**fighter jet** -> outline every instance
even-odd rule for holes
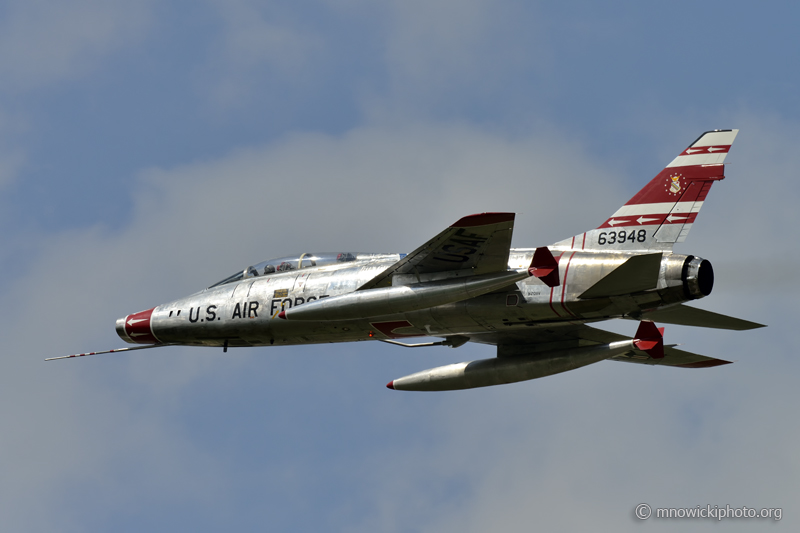
[[[470,342],[496,346],[495,358],[446,365],[395,379],[386,386],[393,390],[440,391],[472,388],[523,381],[567,371],[604,360],[688,368],[714,367],[730,362],[683,351],[664,344],[662,323],[745,331],[762,325],[684,305],[711,293],[715,276],[710,262],[697,256],[672,253],[674,244],[685,241],[714,182],[724,179],[724,161],[739,130],[717,130],[704,133],[634,196],[596,228],[547,246],[535,248],[510,248],[515,213],[482,213],[463,217],[409,254],[307,253],[273,259],[247,267],[192,295],[123,317],[115,322],[118,336],[135,347],[57,357],[48,360],[176,345],[228,347],[276,346],[377,340],[405,347],[444,346],[455,348]],[[640,322],[632,338],[602,330],[587,325],[610,319],[628,319]],[[432,337],[430,342],[411,343],[402,339]]]

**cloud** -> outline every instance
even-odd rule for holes
[[[766,406],[785,401],[791,380],[778,378],[776,366],[760,372],[749,381],[727,372],[691,374],[674,369],[650,370],[605,363],[508,389],[501,393],[461,394],[447,398],[431,417],[430,428],[437,428],[427,447],[382,454],[369,467],[382,468],[383,483],[373,490],[380,504],[359,530],[403,531],[404,511],[408,505],[420,531],[528,531],[532,524],[550,530],[573,530],[601,524],[603,529],[628,530],[641,526],[632,517],[633,506],[644,501],[655,507],[709,505],[791,508],[796,492],[797,462],[792,459],[798,432],[780,421],[781,415]],[[726,524],[735,530],[749,530],[753,524]],[[695,531],[709,526],[696,522],[683,526]]]
[[[568,236],[614,211],[618,202],[611,193],[617,180],[581,154],[581,146],[554,138],[534,137],[514,140],[488,135],[466,125],[417,125],[399,129],[374,127],[357,128],[340,137],[315,134],[299,134],[263,148],[243,149],[216,161],[202,162],[168,170],[153,169],[143,173],[138,218],[144,227],[134,231],[158,250],[170,246],[181,263],[204,259],[238,268],[245,265],[230,263],[230,259],[260,261],[270,255],[301,252],[307,249],[336,251],[346,247],[361,251],[389,251],[416,247],[443,227],[464,215],[486,211],[521,211],[516,240],[530,246]],[[532,228],[533,215],[557,218],[559,204],[567,205],[574,196],[562,186],[567,181],[579,180],[587,194],[606,206],[573,223],[568,220],[560,227]],[[194,240],[208,240],[219,244],[213,259]],[[190,274],[194,279],[199,268],[192,268]],[[335,230],[326,221],[336,222]]]
[[[225,108],[240,106],[251,101],[266,78],[270,83],[285,84],[292,86],[305,85],[317,77],[315,72],[319,65],[323,47],[323,39],[274,4],[247,0],[211,2],[220,18],[221,26],[216,45],[212,46],[203,78],[207,78],[215,102]],[[305,17],[298,16],[301,22]]]
[[[220,23],[218,33],[212,33],[212,42],[204,65],[197,69],[201,90],[210,94],[214,104],[226,109],[248,107],[254,109],[269,108],[272,121],[290,109],[305,120],[305,113],[347,121],[346,127],[337,123],[337,132],[359,124],[351,115],[364,115],[376,122],[385,120],[400,121],[411,117],[450,117],[459,109],[481,110],[508,100],[532,107],[533,93],[522,93],[513,79],[541,76],[552,55],[539,30],[535,6],[475,0],[456,2],[450,0],[377,2],[366,0],[340,2],[316,1],[289,8],[280,4],[253,0],[237,0],[233,2],[209,2]]]
[[[546,42],[536,36],[540,34],[535,6],[524,6],[480,0],[457,1],[445,0],[427,2],[414,0],[389,2],[386,17],[385,61],[389,89],[385,94],[373,94],[373,99],[365,99],[370,116],[379,117],[394,114],[401,118],[410,112],[445,117],[455,106],[465,105],[474,110],[482,108],[487,100],[495,102],[511,99],[522,104],[534,105],[532,94],[525,96],[518,93],[511,79],[541,74],[550,57]]]
[[[75,0],[67,2],[49,2],[44,0],[6,2],[0,28],[0,75],[3,79],[4,90],[23,90],[73,78],[85,73],[110,53],[131,42],[135,42],[141,39],[148,26],[149,18],[148,2],[133,3],[120,1]]]
[[[25,157],[21,152],[17,151],[18,152],[4,153],[0,153],[0,190],[5,186],[13,181],[17,175],[19,170],[25,162]]]

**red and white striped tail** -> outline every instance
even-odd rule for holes
[[[679,155],[628,202],[596,229],[556,244],[555,246],[576,249],[621,250],[671,250],[674,243],[683,242],[688,234],[714,181],[724,179],[724,160],[739,130],[716,130],[705,133]]]

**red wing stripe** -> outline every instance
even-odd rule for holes
[[[482,213],[463,217],[450,226],[454,228],[471,227],[481,226],[505,222],[509,222],[515,220],[515,213]]]

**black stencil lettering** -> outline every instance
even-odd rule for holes
[[[483,241],[474,240],[458,239],[457,239],[453,238],[455,239],[451,239],[447,242],[452,243],[465,245],[471,247],[476,247],[480,245]]]
[[[471,244],[471,246],[475,246],[488,240],[488,237],[484,237],[478,234],[466,233],[466,228],[460,228],[455,232],[454,237],[462,238],[458,241],[455,238],[449,239],[458,242],[462,242],[466,238]]]
[[[442,256],[438,255],[434,256],[434,259],[441,261],[451,262],[456,263],[460,263],[468,261],[469,257],[461,255],[446,254],[448,256]]]
[[[442,247],[442,251],[448,254],[461,255],[471,255],[475,253],[478,249],[471,247],[457,247],[457,248],[452,245],[447,245]]]

